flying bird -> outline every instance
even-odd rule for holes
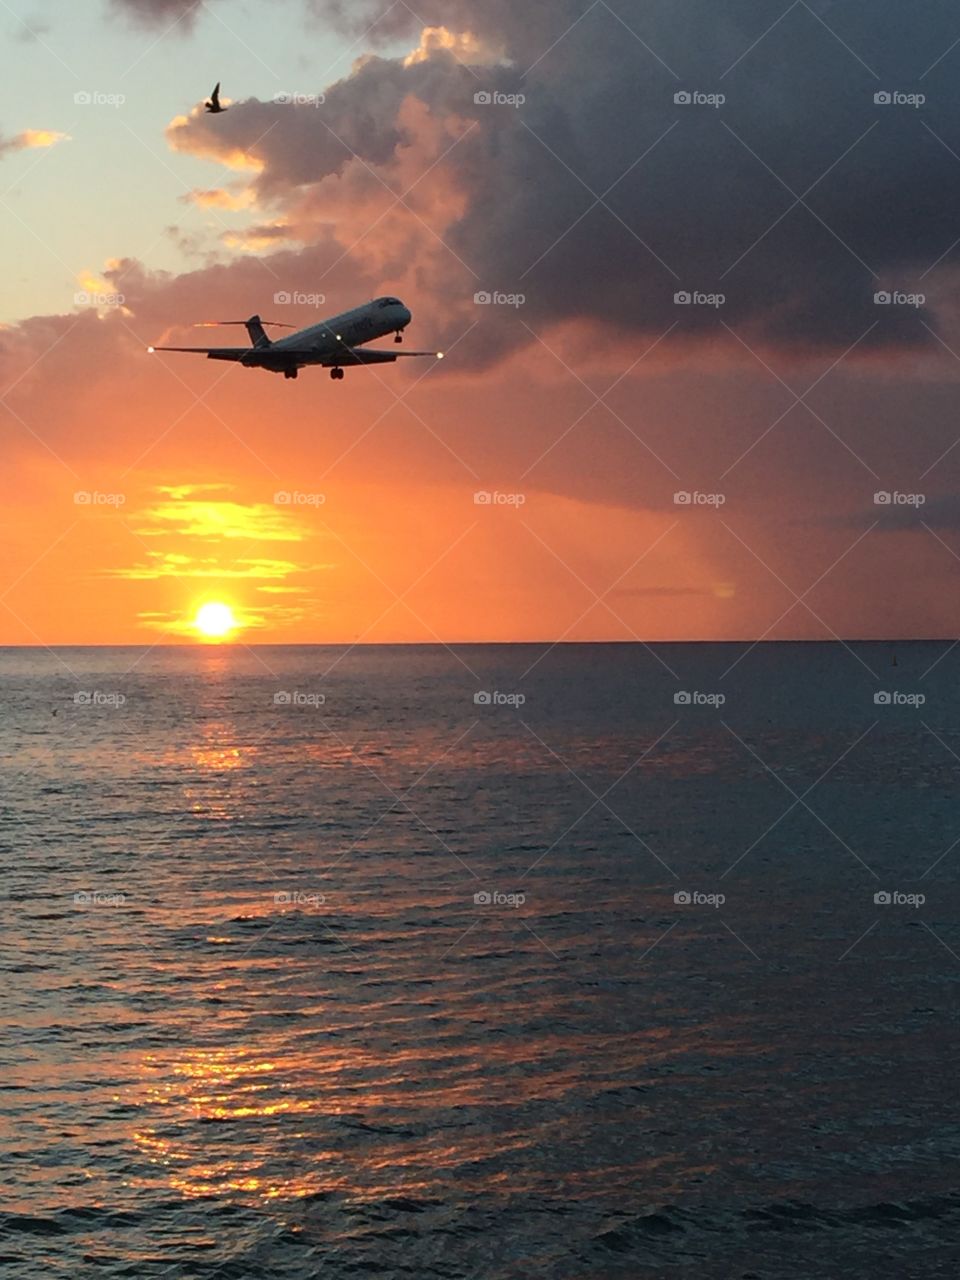
[[[204,103],[207,112],[212,113],[220,113],[229,109],[221,105],[219,96],[221,87],[220,82],[217,82],[210,99]]]

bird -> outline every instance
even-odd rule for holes
[[[217,82],[211,95],[210,100],[206,101],[204,105],[207,112],[217,114],[229,109],[220,105],[220,82]]]

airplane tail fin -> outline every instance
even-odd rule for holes
[[[244,323],[252,344],[255,349],[262,349],[273,345],[264,328],[261,319],[259,315],[254,315]]]

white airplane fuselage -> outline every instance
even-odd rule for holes
[[[400,334],[411,323],[411,312],[399,299],[382,298],[321,322],[273,342],[270,351],[283,357],[284,352],[298,352],[298,364],[328,364],[337,354],[392,334]],[[345,363],[350,363],[349,356],[345,355]],[[312,354],[304,359],[302,352]]]

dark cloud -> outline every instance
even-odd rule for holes
[[[462,196],[462,212],[440,228],[452,254],[425,266],[421,284],[450,306],[479,288],[525,293],[528,324],[584,319],[651,340],[679,320],[675,341],[714,339],[729,324],[753,345],[795,352],[840,353],[856,341],[859,354],[929,345],[934,316],[920,306],[876,307],[874,295],[883,290],[925,292],[921,278],[951,248],[960,218],[960,88],[949,56],[924,75],[956,38],[952,5],[932,0],[921,23],[901,7],[862,0],[783,7],[747,0],[600,4],[587,12],[581,0],[518,5],[508,0],[423,0],[415,10],[379,2],[356,6],[311,0],[316,15],[364,31],[375,21],[369,40],[419,39],[420,21],[475,36],[479,53],[437,50],[410,64],[387,58],[366,58],[349,78],[329,88],[322,108],[246,102],[225,117],[193,119],[178,144],[226,156],[230,148],[250,149],[265,166],[256,184],[262,200],[288,206],[353,169],[368,187],[385,180],[405,148],[420,148],[423,170],[440,158],[459,125],[471,132],[439,162]],[[412,97],[451,130],[425,143],[404,124],[404,105]],[[874,102],[877,92],[925,94],[921,108]],[[680,291],[725,295],[723,305],[674,305]],[[726,95],[721,107],[674,102],[680,92]],[[521,107],[474,102],[476,93],[524,94]],[[516,342],[505,326],[487,336],[489,355]],[[462,273],[452,255],[476,274]]]
[[[955,531],[960,529],[960,494],[953,493],[933,496],[914,490],[881,490],[875,496],[873,510],[860,516],[859,524],[875,523],[878,530],[884,532],[901,532],[911,530],[935,529]]]
[[[213,116],[199,111],[187,121],[176,121],[167,134],[175,146],[229,159],[242,152],[265,166],[256,184],[260,195],[267,200],[296,193],[297,188],[340,173],[352,161],[372,167],[387,165],[401,143],[411,141],[398,122],[397,116],[406,94],[415,94],[447,111],[462,106],[462,98],[450,97],[447,76],[460,70],[447,58],[405,70],[399,62],[374,58],[365,60],[350,78],[329,89],[322,107],[283,101],[259,102],[256,98],[233,103],[228,114]]]
[[[145,26],[166,28],[175,23],[182,27],[185,31],[189,29],[202,12],[204,0],[110,0],[110,5],[114,12],[119,12]]]

